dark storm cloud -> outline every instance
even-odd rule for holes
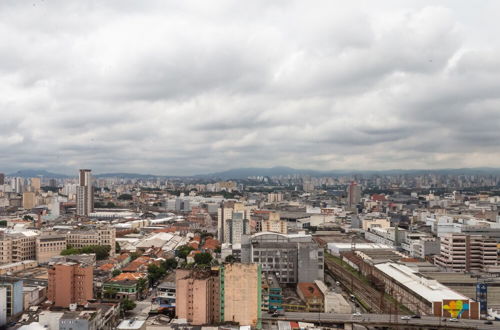
[[[488,37],[498,27],[493,14],[499,3],[488,1],[472,6],[466,1],[442,1],[438,7],[432,1],[386,1],[374,3],[370,1],[319,1],[313,6],[308,1],[146,1],[4,1],[0,2],[0,172],[37,166],[72,173],[79,167],[90,167],[98,171],[132,171],[168,174],[190,174],[236,167],[284,165],[316,169],[356,168],[360,169],[500,166],[500,153],[495,145],[500,137],[500,52],[497,44],[488,44]]]

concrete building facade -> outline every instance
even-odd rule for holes
[[[498,266],[498,251],[496,239],[477,235],[453,234],[445,234],[441,238],[440,254],[435,257],[435,262],[438,266],[442,267],[448,271],[474,271],[472,270],[488,271],[488,268]]]
[[[48,274],[49,275],[47,297],[50,301],[54,303],[54,306],[67,308],[71,304],[76,304],[81,305],[86,304],[88,300],[93,298],[93,266],[81,264],[74,262],[62,262],[56,264],[49,269]]]
[[[7,289],[4,287],[0,287],[0,328],[4,326],[7,322]]]
[[[36,238],[36,256],[38,263],[44,263],[48,262],[51,258],[55,256],[60,255],[61,251],[67,248],[66,235],[54,233],[52,234],[46,233]]]
[[[260,265],[254,264],[246,264],[237,263],[224,265],[220,270],[221,316],[221,321],[237,322],[241,325],[249,325],[253,327],[260,327],[261,295],[261,269]]]
[[[38,234],[32,231],[23,231],[25,232],[7,233],[0,232],[0,264],[6,263],[10,263],[19,262],[27,260],[36,260],[36,238]]]
[[[217,323],[220,319],[220,282],[218,272],[209,270],[182,270],[180,269],[176,271],[176,314],[178,318],[186,319],[191,325],[200,325]]]
[[[6,302],[6,314],[7,318],[14,317],[20,315],[23,311],[24,304],[23,293],[23,281],[4,277],[0,277],[0,288],[5,288]]]
[[[22,202],[23,204],[23,208],[27,210],[29,210],[33,209],[36,205],[36,196],[35,192],[23,192]]]
[[[286,235],[277,233],[265,232],[255,234],[250,237],[246,237],[242,244],[241,259],[242,263],[248,263],[252,262],[261,265],[263,273],[272,273],[276,275],[278,280],[281,284],[294,284],[300,282],[313,282],[317,280],[323,281],[324,277],[324,250],[316,242],[312,240],[312,236],[303,234]]]
[[[111,247],[110,253],[111,257],[115,255],[116,233],[116,229],[112,227],[101,227],[101,228],[86,230],[73,230],[67,233],[66,238],[67,245],[71,245],[72,247],[79,248],[86,247],[84,246],[101,245],[105,246],[107,245]]]
[[[93,212],[93,191],[91,169],[81,169],[79,172],[79,184],[77,187],[77,199],[76,214],[80,216],[87,216]]]

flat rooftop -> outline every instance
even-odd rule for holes
[[[375,267],[407,289],[408,291],[412,292],[430,302],[439,302],[445,299],[456,300],[465,299],[469,298],[453,290],[439,282],[433,279],[428,278],[414,270],[404,265],[391,262],[376,264]]]

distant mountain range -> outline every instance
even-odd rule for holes
[[[54,178],[68,178],[72,177],[67,175],[55,173],[44,170],[28,169],[24,170],[20,170],[14,173],[8,174],[8,176],[13,177],[17,177],[30,178],[35,177]]]
[[[205,178],[203,179],[214,178],[226,180],[231,179],[243,179],[254,176],[276,176],[299,175],[322,176],[335,176],[361,174],[370,175],[374,174],[383,175],[400,175],[407,174],[411,175],[428,174],[432,173],[444,175],[472,175],[483,174],[481,175],[493,174],[500,175],[500,169],[484,167],[478,168],[440,169],[428,169],[422,170],[412,169],[406,170],[402,169],[384,170],[377,171],[373,170],[334,170],[322,171],[306,169],[296,169],[288,167],[279,166],[268,168],[242,168],[232,169],[225,171],[184,177]],[[69,175],[55,173],[44,170],[27,169],[8,174],[8,176],[15,177],[23,177],[28,178],[32,177],[57,178],[63,179],[77,176],[77,174],[71,176]],[[110,173],[94,174],[96,178],[115,177],[130,179],[135,178],[140,179],[176,177],[183,177],[181,176],[171,176],[147,174],[129,173],[118,172],[116,173]]]

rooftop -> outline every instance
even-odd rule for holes
[[[410,291],[415,293],[430,302],[437,302],[447,299],[454,300],[467,299],[469,298],[456,292],[435,280],[428,278],[414,270],[404,265],[391,262],[376,264],[375,267],[404,286]]]

